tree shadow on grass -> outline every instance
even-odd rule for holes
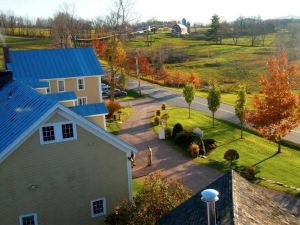
[[[274,153],[274,154],[260,161],[255,164],[252,165],[255,166],[256,166],[274,157],[277,155],[278,155],[278,153]]]

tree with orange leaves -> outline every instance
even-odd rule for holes
[[[188,82],[193,84],[194,85],[196,89],[200,87],[201,83],[200,77],[198,73],[194,70],[193,69],[190,73],[188,78]]]
[[[107,48],[107,44],[103,41],[99,40],[93,40],[92,42],[92,46],[93,46],[96,52],[101,59],[105,59],[106,55]]]
[[[108,63],[109,67],[110,85],[110,100],[114,102],[114,95],[116,84],[116,74],[121,70],[124,65],[126,61],[126,52],[121,41],[119,41],[116,37],[112,37],[110,41],[107,43],[107,47],[105,55],[106,55],[106,59]]]
[[[170,74],[165,65],[162,65],[162,66],[159,71],[159,78],[163,80],[164,84],[166,84],[170,77]]]
[[[282,52],[280,59],[273,56],[268,60],[266,66],[268,76],[262,76],[260,79],[262,97],[254,96],[253,102],[254,110],[246,112],[246,120],[263,136],[278,143],[278,149],[277,153],[281,152],[281,139],[288,134],[291,130],[299,125],[300,118],[299,101],[299,97],[291,91],[298,75],[298,72],[295,66],[289,64],[285,52]]]

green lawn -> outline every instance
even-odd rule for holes
[[[144,94],[143,93],[141,97],[138,92],[134,90],[127,90],[127,94],[126,96],[118,97],[115,99],[120,100],[126,101],[124,100],[133,100],[147,97],[148,96]]]
[[[191,119],[188,119],[188,109],[184,108],[172,108],[167,111],[169,111],[170,118],[168,122],[169,127],[173,127],[178,121],[182,124],[185,130],[191,130],[196,127],[198,127],[204,131],[205,138],[212,138],[216,140],[218,148],[209,154],[209,158],[220,161],[221,164],[211,163],[207,160],[200,158],[195,159],[197,162],[206,164],[222,170],[228,170],[228,165],[223,158],[224,152],[229,149],[234,149],[238,151],[240,155],[240,159],[236,162],[239,169],[244,169],[249,167],[255,165],[258,170],[257,176],[284,183],[291,186],[295,186],[300,188],[300,178],[299,174],[300,168],[300,151],[287,147],[282,147],[282,153],[276,155],[277,145],[274,143],[257,136],[251,133],[245,132],[245,138],[240,140],[240,130],[234,126],[216,119],[215,128],[212,128],[212,118],[209,116],[197,111],[191,110]],[[271,186],[270,185],[263,183],[267,186]],[[184,148],[182,151],[186,151]]]
[[[132,183],[133,187],[132,185],[133,196],[137,196],[135,195],[142,189],[143,185],[143,180],[136,178],[135,177],[132,181]]]
[[[172,37],[168,32],[160,32],[153,35],[153,43],[151,47],[147,47],[145,43],[146,37],[145,35],[141,35],[126,44],[127,49],[132,50],[138,48],[142,51],[149,52],[159,48],[161,45],[168,44],[172,45],[174,49],[181,49],[182,54],[186,54],[188,58],[186,61],[170,63],[167,64],[167,68],[172,72],[176,70],[187,71],[196,70],[200,75],[202,81],[206,82],[215,81],[223,83],[224,86],[235,87],[241,83],[245,83],[250,91],[257,91],[258,87],[257,83],[261,74],[265,73],[265,65],[268,58],[271,54],[278,53],[278,46],[276,46],[276,33],[267,35],[265,45],[258,44],[257,46],[251,47],[249,44],[249,36],[241,37],[237,46],[233,45],[231,38],[224,39],[222,45],[217,45],[202,38],[198,38],[194,35],[186,38],[176,37]],[[298,65],[300,65],[299,59],[295,59],[294,62]],[[204,33],[198,35],[203,37]]]
[[[117,116],[117,120],[113,121],[107,121],[107,131],[114,134],[118,134],[118,133],[121,128],[122,123],[128,119],[133,112],[133,108],[131,107],[124,107],[126,108],[122,108],[121,111],[122,112],[120,117],[120,121],[118,118],[118,113]]]

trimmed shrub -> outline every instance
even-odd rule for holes
[[[162,110],[166,110],[166,104],[164,102],[161,107]]]
[[[156,112],[156,116],[160,116],[161,115],[160,110],[157,110]]]
[[[203,143],[205,147],[206,153],[206,154],[217,148],[216,141],[213,139],[203,139]],[[202,143],[199,139],[198,143],[200,147],[201,150],[203,150],[199,153],[201,154],[203,153],[204,155],[203,146],[202,148]]]
[[[154,119],[154,124],[155,126],[159,125],[160,121],[160,117],[158,116],[157,115]]]
[[[239,154],[236,150],[232,149],[227,150],[224,154],[224,159],[230,162],[230,166],[231,166],[233,161],[239,159]]]
[[[180,132],[175,136],[174,141],[177,145],[183,148],[187,149],[191,143],[196,141],[197,137],[194,133],[190,132],[186,132],[182,131],[184,132]]]
[[[104,102],[106,103],[105,104],[109,112],[110,113],[106,116],[109,118],[112,118],[115,112],[119,111],[122,107],[121,107],[120,103],[119,103],[115,101],[108,100]]]
[[[256,169],[256,167],[255,166],[251,166],[247,168],[246,174],[247,178],[251,180],[255,179]]]
[[[177,134],[183,131],[183,127],[180,123],[176,123],[173,128],[172,135],[172,137],[176,137]]]
[[[170,138],[172,134],[171,128],[165,128],[165,136],[166,138]]]
[[[194,142],[190,144],[189,149],[190,153],[193,158],[195,158],[199,156],[199,151],[200,149],[198,144]]]

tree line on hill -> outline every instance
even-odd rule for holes
[[[47,38],[51,37],[54,43],[63,47],[69,47],[75,44],[71,41],[78,37],[82,38],[103,37],[111,35],[113,29],[111,26],[111,15],[104,17],[100,17],[90,20],[78,17],[75,12],[74,6],[64,3],[59,8],[53,17],[45,18],[38,18],[32,19],[27,17],[15,15],[13,11],[0,11],[0,24],[1,32],[7,35],[16,36]],[[218,15],[213,15],[210,24],[206,25],[194,23],[193,28],[190,32],[198,33],[197,28],[204,28],[207,39],[221,45],[224,38],[232,38],[233,44],[238,46],[241,37],[249,37],[249,46],[264,46],[267,34],[282,31],[288,31],[290,42],[296,42],[292,40],[298,39],[299,34],[300,20],[296,19],[276,19],[262,20],[259,16],[255,17],[240,17],[232,22],[222,21]],[[128,34],[127,37],[130,37],[130,33],[142,27],[162,27],[171,28],[178,21],[162,21],[152,18],[145,22],[133,23],[131,19],[124,21],[124,27],[123,31]],[[116,4],[123,5],[125,10],[129,12],[132,7],[127,1],[117,0]],[[280,40],[277,42],[286,42],[286,40]]]

